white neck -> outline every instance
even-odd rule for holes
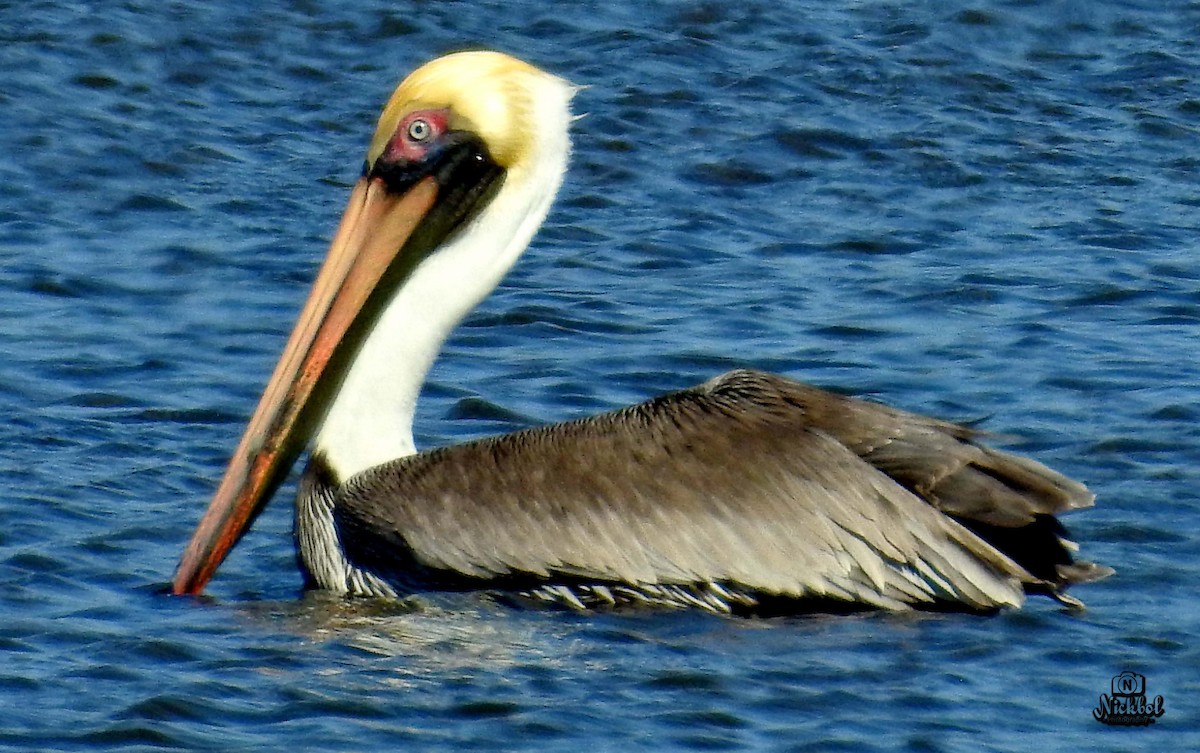
[[[316,435],[314,446],[341,480],[387,461],[415,453],[412,426],[417,398],[427,373],[450,331],[496,286],[526,248],[548,212],[563,177],[569,151],[569,100],[573,90],[561,80],[546,77],[546,92],[538,92],[534,114],[540,127],[535,151],[524,164],[510,169],[503,185],[489,205],[451,240],[422,261],[393,297],[362,346]]]

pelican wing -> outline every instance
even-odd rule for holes
[[[517,583],[523,579],[641,585],[723,584],[770,595],[840,599],[893,608],[937,601],[954,601],[978,608],[1021,604],[1024,585],[1042,581],[934,505],[955,513],[977,508],[982,520],[1027,521],[1042,512],[1086,504],[1087,490],[1038,465],[974,445],[962,427],[843,397],[766,374],[738,370],[701,386],[597,417],[497,437],[399,459],[358,474],[338,489],[333,511],[348,558],[356,564],[403,580],[398,568]],[[1018,488],[1010,488],[996,465],[1013,459]],[[990,481],[1005,488],[979,500],[970,495]],[[925,488],[939,491],[930,502],[917,495]]]

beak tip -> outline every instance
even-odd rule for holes
[[[190,596],[195,595],[187,590],[183,585],[175,582],[171,582],[160,585],[152,590],[155,596],[166,596],[170,597],[181,596]]]
[[[211,564],[213,560],[211,556],[204,556],[198,557],[193,554],[193,550],[190,546],[182,558],[177,567],[169,587],[169,592],[176,596],[195,596],[200,595],[212,576],[215,567]]]

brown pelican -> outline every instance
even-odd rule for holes
[[[1033,461],[985,447],[972,429],[834,394],[765,373],[735,370],[696,387],[611,413],[420,453],[415,450],[411,422],[422,381],[450,330],[500,282],[544,220],[566,169],[572,85],[502,53],[474,52],[450,55],[421,67],[403,81],[387,104],[323,266],[255,413],[178,567],[172,590],[180,595],[200,592],[312,439],[312,450],[296,502],[295,539],[308,584],[339,592],[390,597],[420,591],[486,589],[582,607],[632,603],[667,604],[725,611],[812,604],[908,609],[927,606],[985,610],[1022,604],[1025,593],[1045,593],[1078,607],[1064,587],[1111,573],[1107,567],[1072,560],[1074,548],[1054,514],[1093,504],[1087,488]]]

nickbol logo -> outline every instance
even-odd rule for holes
[[[1125,671],[1112,678],[1111,689],[1113,694],[1101,694],[1099,706],[1093,710],[1094,717],[1103,724],[1122,726],[1146,726],[1152,724],[1164,714],[1163,696],[1159,695],[1148,701],[1146,695],[1146,682],[1144,676],[1131,671]]]

